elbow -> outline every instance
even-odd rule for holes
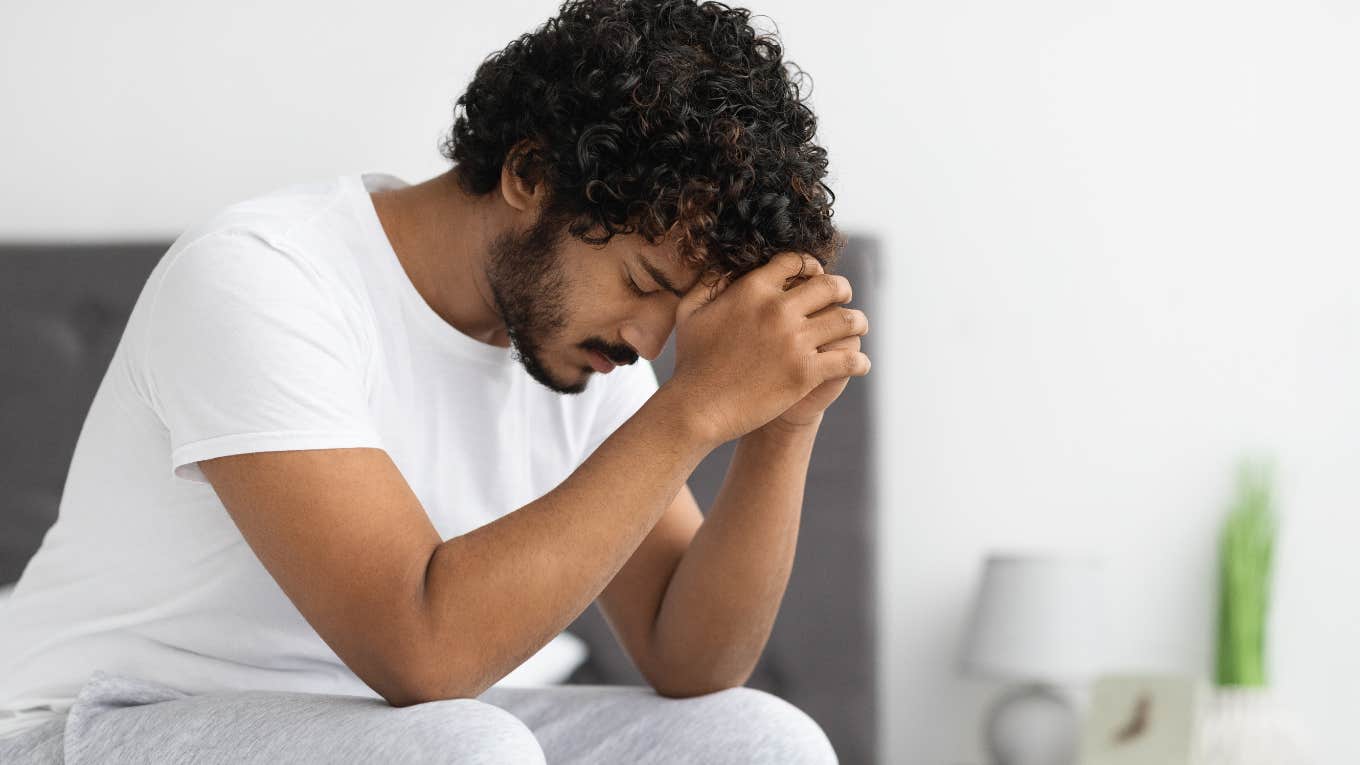
[[[425,567],[420,596],[416,597],[421,604],[420,615],[409,628],[398,633],[404,636],[400,647],[392,647],[396,657],[386,665],[392,669],[387,688],[375,688],[392,707],[405,707],[434,701],[478,697],[496,681],[468,669],[484,666],[483,661],[467,646],[458,644],[449,637],[450,630],[441,628],[428,606],[431,595],[427,589],[433,567],[439,565],[439,551],[448,549],[447,545],[441,545],[432,552]]]
[[[741,673],[728,673],[706,672],[690,667],[667,673],[646,672],[643,677],[658,695],[669,698],[687,698],[709,694],[743,686],[751,674],[751,669]]]
[[[463,661],[459,652],[447,649],[436,654],[436,658],[408,659],[395,664],[400,668],[383,688],[375,688],[392,707],[405,707],[435,701],[465,698],[476,698],[494,683],[494,679],[485,678],[466,671],[467,667],[477,666],[476,663]]]
[[[743,682],[715,682],[681,683],[673,684],[665,683],[648,682],[657,694],[663,697],[681,699],[705,695],[743,686]]]
[[[427,694],[418,691],[403,688],[399,689],[386,689],[380,692],[385,701],[392,707],[401,708],[424,703],[431,700]]]
[[[725,649],[721,645],[709,646],[707,651],[689,650],[680,655],[661,651],[654,647],[636,662],[646,682],[659,695],[669,698],[686,698],[708,694],[743,686],[754,672],[759,656]]]
[[[437,701],[462,698],[475,699],[479,694],[472,691],[462,691],[442,688],[436,689],[415,687],[408,689],[403,689],[394,693],[386,693],[382,694],[387,703],[393,707],[402,708]]]
[[[442,691],[431,680],[427,672],[412,664],[399,662],[397,671],[392,672],[381,686],[369,683],[391,706],[401,708],[428,702],[441,698]]]
[[[435,675],[431,673],[424,673],[413,676],[386,689],[378,691],[392,707],[404,707],[436,701],[464,698],[474,699],[481,695],[491,684],[474,683],[467,679]]]

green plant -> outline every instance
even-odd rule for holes
[[[1273,552],[1278,520],[1274,511],[1271,472],[1267,465],[1257,462],[1244,462],[1239,470],[1236,493],[1225,522],[1220,543],[1220,573],[1216,681],[1219,686],[1262,686],[1266,684],[1265,663],[1265,633],[1267,624]]]

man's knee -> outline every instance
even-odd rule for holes
[[[397,744],[402,749],[388,761],[397,762],[446,763],[545,765],[545,755],[532,731],[519,719],[504,709],[473,699],[451,699],[422,703],[398,709],[401,720]]]
[[[688,703],[698,702],[693,709],[706,719],[708,762],[755,763],[787,763],[791,765],[834,765],[838,759],[824,731],[809,715],[788,702],[767,692],[745,687],[738,687],[684,700]]]

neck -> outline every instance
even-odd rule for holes
[[[430,307],[450,325],[476,340],[501,347],[510,346],[504,324],[496,309],[486,277],[485,259],[491,243],[502,227],[495,205],[495,193],[479,197],[465,193],[458,184],[454,169],[419,184],[371,193],[380,222],[403,268],[418,292]]]

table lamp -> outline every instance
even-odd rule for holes
[[[1101,670],[1104,645],[1103,573],[1101,560],[1093,557],[1037,554],[994,554],[987,557],[973,607],[962,658],[964,671],[976,676],[1012,682],[1016,686],[995,701],[984,725],[986,744],[993,760],[1000,765],[1071,765],[1075,759],[1080,725],[1073,699],[1062,687],[1080,684]]]

